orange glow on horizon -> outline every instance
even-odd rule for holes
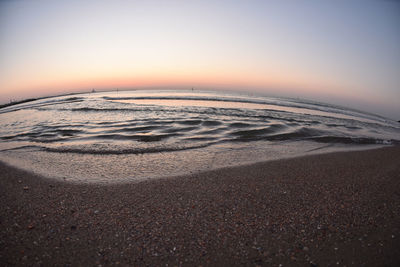
[[[128,89],[157,88],[174,89],[174,87],[185,88],[197,87],[195,88],[246,90],[248,89],[258,91],[265,89],[276,90],[272,93],[284,92],[282,93],[295,93],[298,91],[304,94],[314,94],[328,87],[323,82],[313,77],[304,77],[275,72],[268,75],[263,75],[260,73],[241,73],[235,70],[227,71],[210,70],[206,72],[195,71],[191,72],[177,71],[164,71],[164,72],[128,74],[121,72],[123,74],[112,73],[107,75],[104,73],[97,74],[93,73],[82,73],[79,75],[68,75],[65,73],[49,73],[45,77],[31,77],[22,83],[15,81],[9,85],[10,91],[31,93],[34,92],[43,96],[54,94],[54,92],[59,92],[66,93],[78,91],[88,91],[94,88],[102,90],[113,89]],[[337,94],[351,96],[351,91],[344,91],[337,87],[331,86],[329,91]],[[27,83],[31,85],[26,86]]]

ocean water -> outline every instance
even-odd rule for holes
[[[279,159],[318,153],[370,148],[395,144],[400,144],[400,123],[372,114],[332,105],[298,99],[269,97],[242,93],[182,90],[137,90],[80,94],[47,98],[0,109],[0,159],[5,162],[42,175],[74,182],[97,182],[102,183],[136,181],[153,178],[186,174],[218,168],[254,163],[260,161]]]

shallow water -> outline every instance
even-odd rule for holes
[[[398,144],[400,139],[400,124],[375,115],[331,105],[296,99],[277,98],[225,92],[164,90],[160,91],[133,91],[80,94],[43,99],[0,109],[0,153],[2,161],[48,176],[82,182],[115,182],[137,180],[154,177],[177,175],[217,168],[310,154],[353,149],[363,149],[383,145]]]

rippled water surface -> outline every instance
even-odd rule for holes
[[[94,182],[128,181],[154,177],[176,175],[228,166],[251,163],[259,161],[332,151],[367,148],[378,145],[398,144],[400,139],[400,124],[375,115],[325,104],[295,99],[274,98],[221,92],[171,91],[134,91],[81,94],[43,99],[0,109],[0,154],[3,161],[44,175],[73,181]]]

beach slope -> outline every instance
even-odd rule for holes
[[[209,265],[240,265],[327,266],[331,265],[378,266],[400,266],[400,147],[388,147],[374,150],[317,155],[217,170],[198,174],[127,184],[101,185],[67,183],[37,176],[0,163],[0,266],[26,265],[128,265],[134,266]]]

